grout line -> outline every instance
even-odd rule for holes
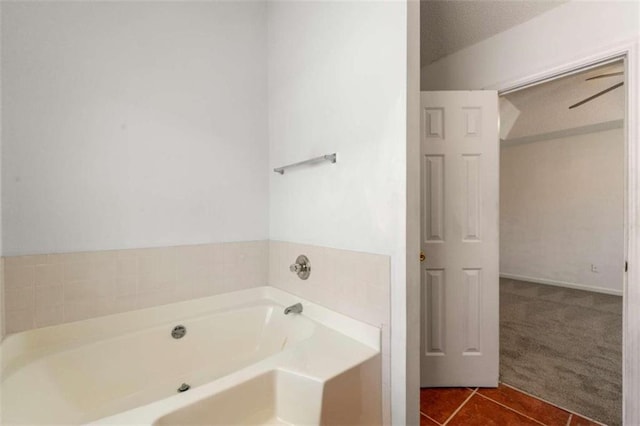
[[[447,425],[448,423],[462,408],[477,392],[477,387],[460,405],[447,419],[442,425],[443,426]]]
[[[560,406],[551,402],[522,390],[511,385],[507,384],[503,382],[500,382],[501,384],[524,394],[531,397],[539,400],[569,413],[571,415],[570,417],[574,415],[578,416],[602,426],[607,426],[603,423],[590,418],[582,414]]]
[[[420,414],[425,417],[437,424],[442,426],[441,423],[432,418],[426,414],[424,412],[420,411]]]
[[[510,407],[492,399],[482,394],[478,393],[478,395],[484,398],[489,401],[501,406],[526,418],[540,424],[541,425],[546,426],[545,424],[540,421],[520,412]]]
[[[566,426],[570,426],[570,425],[573,415],[571,412],[570,415],[567,421]]]

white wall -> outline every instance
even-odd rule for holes
[[[623,41],[637,39],[640,28],[640,1],[587,1],[573,0],[538,16],[531,20],[450,55],[423,68],[421,90],[455,90],[493,88],[503,89],[504,84],[511,84],[517,80],[548,71],[572,61],[586,58],[603,49]]]
[[[271,166],[275,167],[336,151],[339,162],[293,170],[282,175],[270,173],[270,237],[274,240],[291,241],[391,255],[397,247],[404,216],[404,153],[406,109],[406,33],[398,30],[406,27],[405,5],[355,2],[271,2],[269,8],[269,133]]]
[[[266,94],[266,3],[260,2],[2,2],[2,161],[3,247],[5,255],[60,252],[264,239],[268,238],[268,156]]]
[[[391,255],[391,297],[405,295],[405,259],[407,104],[407,4],[403,2],[270,2],[268,16],[269,62],[269,131],[271,168],[337,151],[338,162],[293,170],[282,175],[272,173],[270,180],[270,238],[274,240]],[[392,305],[392,341],[392,414],[394,424],[405,424],[405,376],[406,342],[401,308],[395,313]],[[406,307],[406,299],[398,303]]]
[[[623,229],[624,149],[624,137],[622,128],[608,131],[505,147],[501,148],[500,175],[500,273],[513,278],[526,279],[621,295],[623,286],[624,238]],[[598,273],[591,272],[591,264],[597,265]]]

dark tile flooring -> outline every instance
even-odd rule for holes
[[[574,413],[564,410],[509,386],[501,384],[496,389],[486,388],[422,388],[420,398],[421,426],[456,426],[460,425],[469,426],[518,426],[522,425],[547,426],[593,426],[601,424]]]

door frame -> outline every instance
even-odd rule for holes
[[[624,130],[625,140],[624,237],[624,251],[629,267],[623,281],[623,369],[622,373],[623,387],[623,424],[640,424],[640,308],[640,243],[640,157],[639,128],[640,122],[638,118],[639,108],[638,96],[633,94],[639,93],[640,68],[637,39],[617,43],[590,55],[566,62],[558,66],[533,73],[527,76],[481,88],[497,90],[500,97],[504,94],[536,85],[578,72],[614,60],[624,59],[626,97]]]
[[[480,88],[497,90],[500,95],[557,78],[617,58],[624,58],[626,97],[624,130],[625,140],[625,189],[624,214],[625,234],[624,241],[626,257],[629,265],[623,284],[623,369],[622,373],[623,387],[623,424],[640,424],[640,308],[640,232],[640,136],[639,103],[638,96],[632,96],[640,91],[640,63],[638,38],[619,42],[604,48],[598,48],[591,53],[521,77]],[[418,159],[411,156],[416,153],[417,139],[412,132],[407,151],[408,177],[408,192],[411,210],[408,214],[407,240],[407,302],[407,310],[412,326],[406,337],[419,338],[420,328],[416,322],[420,315],[419,287],[416,282],[418,266],[415,231],[420,229],[417,218],[420,211],[416,198],[419,194],[419,179],[416,175]],[[419,348],[407,341],[407,354],[408,360],[406,374],[408,391],[417,393],[415,398],[407,397],[407,418],[414,420],[417,409],[416,398],[419,393],[419,386],[416,382],[419,375]],[[417,126],[419,107],[410,112],[410,122]],[[415,97],[410,105],[416,106]],[[413,263],[408,260],[415,256]]]

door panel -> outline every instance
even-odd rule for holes
[[[426,313],[427,319],[425,326],[423,327],[425,343],[425,350],[430,356],[437,355],[444,355],[445,351],[444,339],[445,335],[444,325],[445,301],[445,287],[445,272],[441,269],[436,270],[425,270],[423,282],[424,287],[423,298],[423,305]]]
[[[425,184],[425,199],[430,208],[426,210],[426,216],[424,224],[425,241],[433,242],[438,241],[444,241],[444,156],[440,155],[429,156],[425,154],[423,166],[427,177]]]
[[[422,134],[421,138],[422,172],[421,192],[422,200],[422,248],[426,256],[422,266],[422,299],[421,386],[497,386],[499,354],[498,293],[499,288],[498,265],[499,126],[497,91],[465,91],[461,92],[422,92]]]

